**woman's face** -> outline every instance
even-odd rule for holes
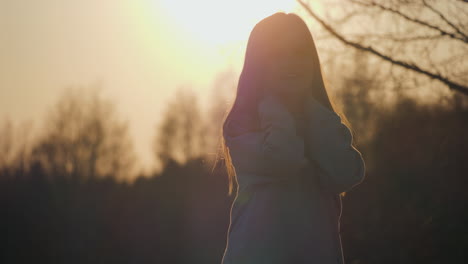
[[[312,83],[312,61],[307,53],[308,47],[296,47],[292,48],[286,43],[278,43],[274,52],[270,58],[272,62],[268,63],[266,71],[267,86],[266,88],[279,95],[284,99],[291,103],[299,103],[301,99],[304,99]],[[293,41],[293,43],[301,43],[293,40],[298,37],[295,32],[289,32],[287,36],[283,36],[284,38],[278,41]]]

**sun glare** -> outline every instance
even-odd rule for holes
[[[238,0],[234,1],[230,0],[200,0],[196,1],[190,0],[158,0],[161,1],[158,5],[163,8],[167,15],[179,28],[173,30],[185,30],[187,34],[192,35],[194,40],[201,41],[213,46],[246,40],[254,25],[263,18],[268,16],[278,11],[292,12],[293,8],[297,5],[295,0]]]

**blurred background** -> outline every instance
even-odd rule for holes
[[[249,33],[258,21],[278,11],[297,13],[306,21],[315,39],[330,94],[351,123],[356,145],[366,161],[366,180],[343,197],[341,232],[346,263],[461,263],[468,258],[467,202],[468,160],[468,2],[460,0],[352,0],[318,1],[284,0],[232,1],[110,0],[92,1],[46,0],[40,1],[0,0],[0,263],[220,263],[225,248],[230,207],[235,195],[228,196],[228,183],[223,161],[215,162],[219,157],[220,130],[224,116],[233,102]]]

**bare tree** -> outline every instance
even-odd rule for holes
[[[354,48],[375,56],[383,61],[440,82],[452,90],[468,96],[468,67],[467,63],[468,49],[468,40],[467,36],[468,20],[467,4],[462,1],[394,0],[349,0],[336,2],[328,1],[322,1],[326,14],[322,18],[309,1],[297,0],[307,13],[325,29],[331,36],[347,46]],[[326,10],[333,10],[334,17]]]
[[[69,87],[62,95],[47,117],[44,134],[34,148],[33,153],[35,160],[39,161],[50,175],[63,175],[78,179],[83,179],[104,176],[111,176],[121,179],[130,178],[135,160],[132,143],[128,134],[128,122],[120,121],[116,115],[114,104],[110,101],[102,98],[99,94],[99,89],[93,88],[88,95],[87,90],[80,87]]]
[[[199,157],[205,154],[207,144],[206,137],[206,122],[202,117],[197,97],[193,91],[181,87],[177,91],[175,97],[168,104],[163,118],[157,128],[155,137],[153,142],[153,149],[156,157],[164,168],[170,159],[183,163],[193,158]]]
[[[31,120],[18,125],[14,124],[12,120],[7,117],[0,125],[0,175],[5,175],[12,174],[14,171],[20,174],[28,172],[30,168],[30,164],[32,141],[32,132],[33,124]]]
[[[351,130],[354,139],[359,145],[368,143],[372,141],[375,123],[376,113],[383,108],[384,91],[381,90],[382,82],[374,77],[379,70],[372,67],[373,65],[369,63],[369,56],[362,51],[358,50],[352,50],[354,62],[351,66],[343,66],[334,68],[335,71],[339,73],[340,77],[339,85],[340,89],[336,94],[337,98],[340,102],[343,111],[350,122]],[[392,102],[386,102],[387,105]]]

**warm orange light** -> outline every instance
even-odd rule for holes
[[[167,10],[168,16],[172,17],[179,26],[189,34],[193,35],[194,40],[199,40],[207,44],[217,46],[221,44],[227,44],[247,39],[250,32],[255,24],[263,18],[278,11],[291,12],[297,4],[295,0],[227,0],[159,0],[162,7]]]

